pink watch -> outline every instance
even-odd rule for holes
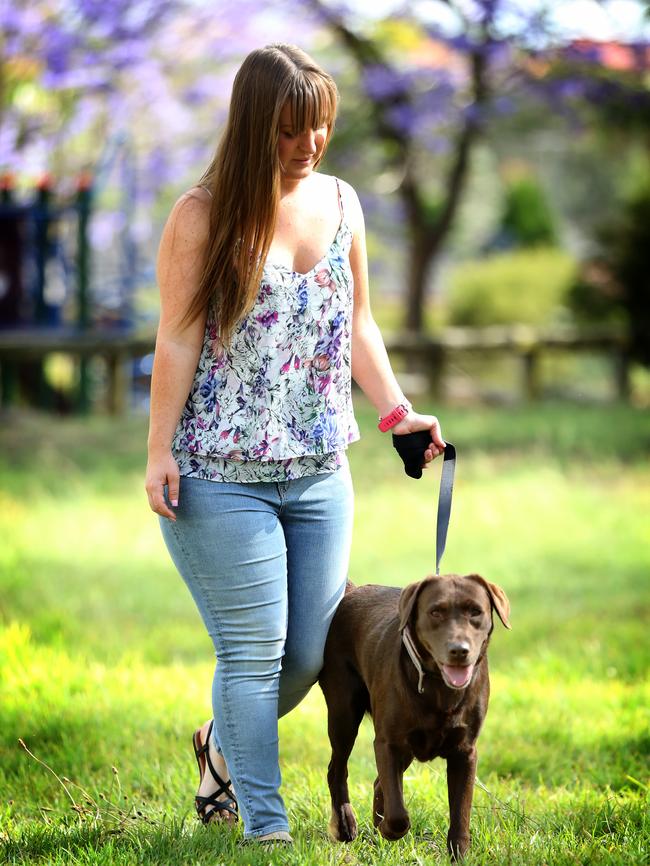
[[[400,403],[389,413],[379,420],[378,428],[381,432],[385,432],[393,427],[406,417],[411,408],[409,404],[405,403]]]

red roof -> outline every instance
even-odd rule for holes
[[[590,56],[596,55],[601,65],[612,70],[625,71],[641,71],[650,70],[650,43],[627,44],[614,41],[601,41],[583,38],[574,40],[570,44],[571,48]]]

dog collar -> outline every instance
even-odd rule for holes
[[[402,632],[402,641],[418,673],[418,691],[421,695],[424,690],[423,680],[426,672],[423,668],[421,659],[413,642],[408,625],[406,625]]]

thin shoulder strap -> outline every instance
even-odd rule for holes
[[[345,214],[344,212],[343,201],[339,179],[335,177],[336,184],[337,188],[339,207],[340,209],[341,217],[344,218]]]
[[[209,193],[209,194],[212,199],[213,195],[210,189],[204,185],[202,184],[199,185],[199,186]]]

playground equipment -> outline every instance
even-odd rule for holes
[[[110,412],[121,412],[127,405],[133,370],[128,368],[133,359],[152,353],[154,342],[152,327],[144,334],[137,328],[133,310],[134,292],[141,281],[152,278],[152,265],[142,260],[127,224],[135,211],[136,173],[131,144],[123,133],[110,138],[93,177],[87,172],[80,173],[68,194],[57,195],[51,175],[42,175],[32,195],[19,201],[12,174],[0,175],[0,404],[5,407],[20,402],[43,408],[63,408],[87,412],[91,403],[90,359],[98,355],[106,360],[106,404]],[[91,286],[91,249],[88,232],[94,201],[115,167],[119,169],[120,200],[118,213],[127,229],[120,232],[111,246],[116,265],[99,276],[97,286]],[[75,365],[74,388],[64,396],[54,390],[45,375],[45,358],[55,352],[73,358]]]

